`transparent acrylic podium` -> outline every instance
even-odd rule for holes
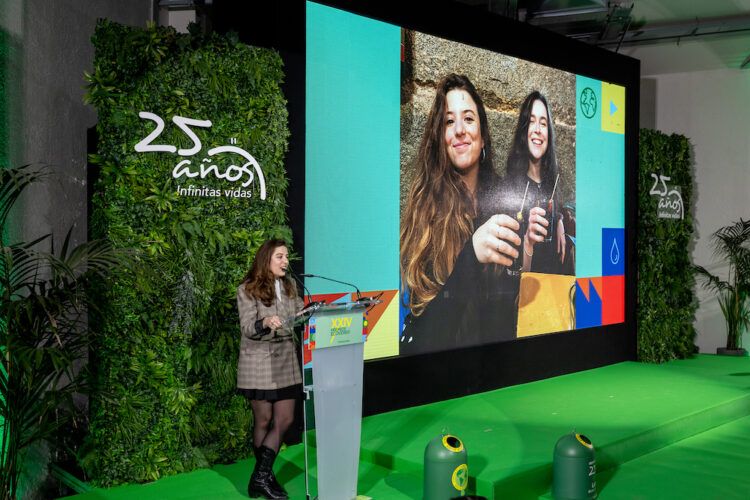
[[[306,494],[307,500],[351,500],[357,496],[357,485],[361,430],[363,359],[365,336],[363,328],[365,309],[381,301],[374,299],[364,299],[356,302],[326,304],[315,307],[313,312],[306,317],[307,339],[303,348],[303,366],[305,366],[304,351],[308,351],[312,360],[312,370],[304,369],[304,405],[305,427],[304,437]]]

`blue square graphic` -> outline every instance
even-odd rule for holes
[[[625,235],[624,228],[602,228],[602,244],[601,248],[602,254],[602,276],[621,276],[625,274]]]

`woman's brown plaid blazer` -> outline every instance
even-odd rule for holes
[[[265,306],[261,301],[247,295],[244,282],[237,288],[237,300],[242,336],[240,346],[237,379],[237,387],[241,389],[260,389],[264,390],[279,389],[301,383],[301,378],[291,326],[285,326],[276,331],[266,330],[262,336],[256,329],[256,322],[266,317],[276,315],[283,321],[291,319],[303,306],[303,300],[296,296],[288,297],[282,292],[282,300],[276,298],[270,306]]]

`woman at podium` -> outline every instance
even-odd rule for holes
[[[487,269],[511,265],[519,255],[521,240],[518,235],[519,223],[508,215],[490,211],[499,181],[493,166],[493,150],[484,103],[472,82],[463,75],[449,74],[439,82],[418,151],[414,175],[401,219],[400,258],[404,302],[409,311],[405,319],[399,353],[420,353],[472,345],[515,337],[515,325],[503,318],[506,312],[513,317],[510,301],[515,295],[500,293],[509,281],[503,273],[489,274]],[[482,318],[492,316],[496,328],[490,327]]]
[[[251,498],[263,498],[272,499],[287,498],[287,493],[275,478],[272,468],[284,434],[294,420],[295,402],[301,392],[301,377],[293,334],[293,318],[303,309],[303,303],[297,292],[295,283],[287,274],[288,262],[288,250],[284,240],[272,239],[263,243],[257,252],[251,268],[236,291],[241,331],[237,381],[238,391],[249,399],[254,417],[253,441],[256,463],[248,485],[248,493]]]

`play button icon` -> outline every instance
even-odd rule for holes
[[[601,113],[601,128],[603,131],[621,134],[625,133],[624,124],[625,126],[625,106],[626,102],[625,97],[625,87],[613,84],[602,82]]]

